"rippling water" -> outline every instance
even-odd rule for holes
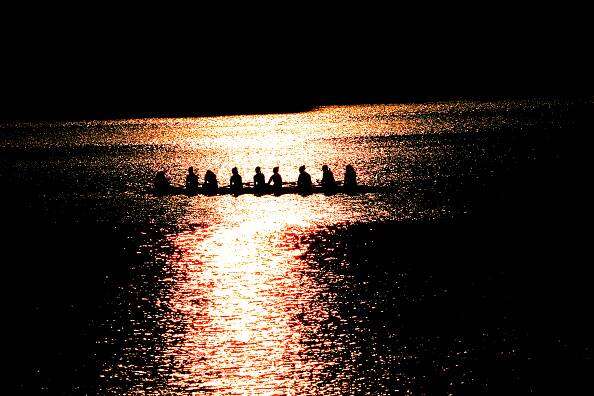
[[[461,180],[471,183],[500,166],[514,166],[516,154],[498,148],[498,137],[505,132],[521,135],[525,129],[554,126],[567,103],[544,100],[524,101],[458,102],[418,105],[379,105],[326,107],[303,113],[200,118],[4,124],[2,141],[4,175],[15,185],[34,186],[41,194],[47,218],[58,220],[74,207],[95,221],[119,227],[134,226],[129,238],[135,241],[140,261],[120,263],[132,274],[106,302],[111,314],[98,322],[97,348],[112,346],[113,354],[97,360],[97,389],[100,394],[187,394],[191,392],[221,394],[340,394],[410,392],[418,378],[403,368],[404,361],[422,356],[412,345],[388,346],[373,327],[388,325],[370,322],[370,316],[392,298],[399,278],[393,275],[390,288],[374,290],[375,295],[348,297],[361,288],[360,279],[346,269],[351,260],[325,232],[333,227],[388,222],[432,222],[456,218],[473,209],[445,192]],[[175,183],[181,184],[187,167],[194,166],[202,176],[207,168],[215,171],[224,185],[236,165],[246,181],[251,179],[254,166],[262,166],[268,178],[272,166],[280,166],[284,181],[296,181],[298,167],[305,163],[314,180],[321,178],[320,165],[329,164],[339,179],[346,164],[354,164],[362,184],[396,186],[397,195],[331,196],[154,197],[146,190],[154,173],[164,167]],[[469,348],[447,349],[443,371],[462,365]],[[451,376],[451,382],[478,381],[470,369]],[[383,328],[380,333],[398,345],[399,328]],[[323,249],[313,250],[316,239],[322,238]],[[417,347],[429,341],[417,339]]]

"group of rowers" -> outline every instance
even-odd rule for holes
[[[200,187],[198,175],[195,174],[193,167],[189,167],[186,177],[185,186],[187,193],[198,193],[201,187],[203,193],[215,195],[219,190],[219,186],[216,174],[212,170],[207,170],[204,176],[204,181]],[[273,168],[272,174],[267,183],[264,175],[258,165],[253,176],[253,191],[257,194],[263,194],[269,192],[277,194],[282,193],[283,182],[279,170],[278,166]],[[313,193],[314,187],[310,174],[305,169],[305,165],[299,166],[299,174],[297,182],[297,189],[299,193],[305,195]],[[336,181],[333,173],[327,165],[322,165],[322,171],[321,188],[324,193],[330,194],[336,192],[338,184]],[[352,165],[347,165],[345,169],[343,185],[343,189],[347,192],[356,190],[357,186],[357,178],[356,173]],[[242,194],[244,185],[240,174],[235,166],[231,171],[232,175],[230,178],[229,189],[232,194]],[[154,180],[154,185],[155,191],[163,193],[171,190],[172,186],[164,171],[158,171]]]

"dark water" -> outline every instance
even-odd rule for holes
[[[576,139],[589,132],[584,121],[592,107],[591,101],[542,100],[470,102],[409,105],[331,107],[300,114],[201,118],[2,124],[0,146],[4,217],[8,344],[16,388],[25,392],[112,394],[448,394],[565,392],[581,388],[591,355],[587,314],[591,300],[588,288],[589,267],[579,258],[586,238],[576,227],[585,196],[575,192],[584,181],[570,164]],[[156,197],[146,192],[154,171],[165,167],[176,183],[181,183],[186,166],[215,170],[224,185],[233,165],[249,180],[256,164],[266,169],[279,164],[285,180],[294,182],[298,165],[306,164],[315,181],[322,163],[329,164],[340,178],[345,165],[352,162],[362,184],[395,186],[397,193],[353,196],[209,197]]]

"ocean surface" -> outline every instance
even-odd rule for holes
[[[567,209],[564,141],[582,132],[575,116],[591,108],[591,100],[530,99],[382,105],[328,106],[301,113],[180,118],[0,123],[0,175],[3,186],[5,277],[10,350],[16,390],[24,393],[121,395],[126,394],[490,394],[533,393],[579,385],[581,363],[591,360],[591,349],[582,318],[590,297],[579,286],[579,273],[569,280],[550,268],[553,263],[580,269],[568,241]],[[256,166],[261,166],[267,179],[276,165],[286,182],[296,182],[299,165],[305,165],[315,181],[321,178],[321,165],[328,164],[340,180],[347,164],[355,166],[360,184],[394,187],[394,194],[245,196],[156,196],[150,193],[152,177],[164,168],[174,184],[183,184],[186,169],[192,165],[202,180],[207,168],[217,173],[220,185],[226,185],[235,165],[245,181],[251,181]],[[564,291],[565,301],[551,296],[551,285]]]

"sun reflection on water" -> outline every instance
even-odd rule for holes
[[[135,393],[180,394],[196,393],[237,394],[358,394],[368,389],[387,389],[393,376],[405,390],[397,364],[404,354],[375,349],[383,340],[369,340],[374,324],[365,322],[375,302],[392,296],[350,296],[356,286],[348,271],[336,271],[322,263],[350,264],[348,258],[335,256],[332,240],[322,252],[310,248],[308,240],[322,238],[327,227],[339,227],[349,222],[424,221],[447,218],[459,208],[431,193],[474,170],[489,152],[471,138],[452,139],[457,133],[467,137],[484,130],[497,131],[518,121],[503,117],[508,106],[502,102],[477,106],[465,104],[385,105],[329,107],[303,113],[174,119],[160,119],[96,122],[92,134],[74,124],[74,145],[92,145],[92,171],[103,166],[106,175],[118,170],[108,186],[127,180],[121,189],[129,192],[134,204],[125,206],[126,218],[157,234],[142,247],[148,251],[136,278],[124,288],[118,301],[122,320],[108,324],[115,335],[105,340],[122,347],[101,371],[102,388],[113,394]],[[268,178],[272,166],[280,165],[284,182],[296,182],[298,167],[305,164],[313,179],[319,179],[321,164],[328,164],[340,180],[347,163],[356,167],[360,184],[394,186],[395,194],[368,194],[357,196],[272,196],[158,197],[146,194],[146,187],[157,170],[165,169],[175,184],[182,184],[189,164],[202,175],[207,168],[216,172],[222,185],[227,184],[231,167],[237,167],[245,182],[250,182],[254,167],[260,165]],[[120,151],[114,157],[97,148],[103,144]]]
[[[342,233],[333,237],[330,231],[351,222],[364,224],[449,222],[472,209],[465,194],[458,195],[459,186],[472,185],[482,192],[479,175],[495,176],[497,169],[509,171],[520,163],[514,150],[505,150],[508,132],[521,132],[522,142],[533,126],[548,128],[564,119],[549,115],[550,110],[567,105],[543,100],[340,106],[325,107],[302,113],[211,117],[17,123],[4,128],[0,146],[8,155],[8,181],[44,193],[37,198],[47,207],[47,219],[63,218],[71,210],[84,224],[92,219],[120,230],[114,237],[124,237],[122,252],[103,268],[93,268],[89,276],[105,273],[105,295],[98,295],[98,312],[87,312],[99,345],[87,358],[97,362],[97,394],[180,394],[197,393],[234,394],[393,394],[395,388],[405,390],[417,381],[415,364],[436,365],[432,339],[400,339],[400,300],[415,305],[426,297],[408,288],[405,264],[358,261],[340,249],[350,243]],[[340,180],[347,164],[355,166],[360,184],[394,187],[394,194],[365,194],[357,196],[207,197],[157,197],[147,192],[156,171],[164,169],[175,185],[182,185],[189,165],[202,177],[208,168],[216,172],[221,185],[228,184],[231,167],[237,167],[245,182],[251,182],[254,166],[261,166],[267,178],[277,164],[285,182],[296,182],[300,165],[306,165],[314,181],[321,178],[321,165],[328,164]],[[456,348],[439,369],[457,372],[463,368]],[[361,280],[371,276],[378,280],[373,295]],[[393,264],[394,285],[378,268]],[[384,305],[394,314],[386,318],[379,309]],[[404,242],[394,239],[394,249]],[[414,261],[414,254],[402,256]]]
[[[217,208],[225,217],[225,227],[214,227],[204,232],[189,231],[172,236],[172,242],[179,254],[172,263],[175,279],[169,302],[172,316],[166,320],[170,325],[165,336],[167,346],[163,357],[174,363],[168,385],[174,389],[225,393],[288,394],[309,392],[316,386],[316,377],[322,375],[325,363],[304,351],[303,339],[309,335],[307,327],[314,326],[328,316],[331,299],[327,293],[320,299],[323,286],[312,275],[307,263],[300,258],[306,247],[302,237],[315,224],[316,216],[310,209],[310,204],[300,204],[296,199],[242,197],[217,200]],[[323,343],[328,340],[314,340]]]

